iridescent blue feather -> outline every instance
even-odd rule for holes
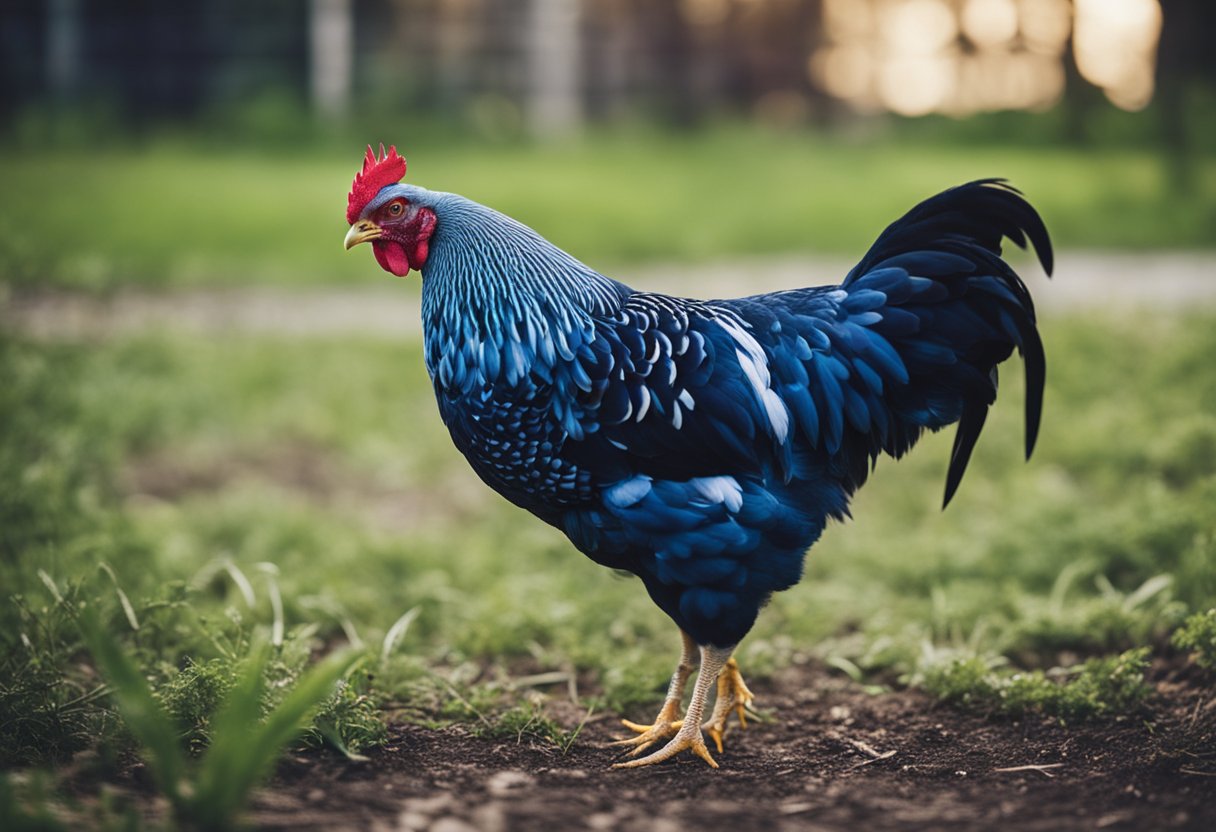
[[[1038,430],[1045,366],[1032,302],[1024,284],[1000,256],[1002,238],[1032,244],[1049,272],[1052,252],[1043,223],[1019,193],[999,180],[966,184],[928,199],[888,228],[841,284],[726,300],[700,301],[638,291],[600,275],[517,222],[461,197],[398,184],[383,189],[377,203],[401,195],[435,210],[438,221],[422,276],[426,358],[444,422],[479,476],[499,493],[565,532],[577,547],[599,563],[638,574],[657,604],[699,643],[730,647],[745,635],[768,596],[799,581],[805,552],[820,536],[828,519],[847,516],[849,499],[882,453],[899,458],[926,431],[959,424],[946,479],[946,503],[957,488],[996,392],[996,366],[1017,349],[1026,363],[1026,454],[1031,453]]]

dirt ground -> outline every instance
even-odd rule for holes
[[[389,745],[361,764],[328,757],[294,757],[256,798],[251,820],[263,829],[358,829],[451,832],[560,829],[669,831],[700,828],[803,830],[872,829],[1216,829],[1216,698],[1207,679],[1193,670],[1159,667],[1153,672],[1157,696],[1141,716],[1071,727],[1038,717],[1015,721],[965,714],[908,691],[874,696],[819,669],[795,668],[753,688],[770,721],[730,733],[717,772],[688,755],[656,767],[629,771],[608,770],[617,753],[601,746],[620,732],[614,714],[591,720],[568,754],[530,739],[481,740],[462,728],[432,730],[414,726],[395,727]],[[555,717],[574,726],[583,716],[572,707],[554,703]]]

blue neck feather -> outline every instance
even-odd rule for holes
[[[592,317],[615,316],[631,289],[589,268],[524,225],[496,211],[459,196],[404,185],[398,186],[409,199],[432,208],[438,220],[423,273],[422,312],[428,371],[446,388],[458,387],[466,391],[495,379],[486,377],[486,365],[500,364],[510,383],[527,375],[537,361],[551,368],[559,355],[568,360],[592,336]],[[499,354],[487,357],[487,349]]]

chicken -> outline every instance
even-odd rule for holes
[[[348,198],[346,248],[369,241],[381,266],[396,276],[421,271],[425,360],[442,418],[455,444],[486,485],[566,534],[575,547],[599,564],[638,575],[652,599],[680,628],[684,647],[659,716],[623,743],[633,757],[622,767],[653,765],[688,749],[716,768],[702,733],[710,734],[720,753],[727,720],[753,698],[731,656],[770,596],[799,582],[806,553],[831,519],[841,519],[881,453],[900,458],[924,432],[958,424],[946,479],[945,504],[954,496],[997,390],[997,366],[1017,348],[1026,365],[1026,456],[1033,450],[1040,417],[1046,363],[1028,290],[1000,253],[1003,238],[1034,247],[1048,274],[1053,260],[1047,231],[1035,210],[1003,180],[974,181],[932,196],[888,227],[841,284],[721,300],[695,300],[636,290],[600,274],[513,219],[463,197],[400,183],[407,165],[394,148],[377,156],[370,148]],[[699,671],[683,719],[680,704],[698,653]],[[718,697],[707,722],[701,723],[712,688]],[[664,746],[644,757],[638,755],[664,739]]]

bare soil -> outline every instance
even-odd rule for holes
[[[250,819],[263,829],[367,829],[466,832],[473,830],[552,830],[809,829],[1216,829],[1216,700],[1208,678],[1191,669],[1162,667],[1154,669],[1155,698],[1143,715],[1067,727],[1050,718],[992,719],[938,705],[915,691],[872,695],[817,668],[794,668],[752,688],[772,720],[730,733],[716,771],[690,756],[642,770],[610,771],[617,753],[601,746],[623,731],[609,714],[590,722],[568,753],[526,736],[501,740],[479,738],[459,726],[438,731],[411,725],[394,727],[390,743],[363,764],[317,755],[290,759],[257,798]],[[583,717],[574,707],[554,703],[555,717],[573,727]]]

